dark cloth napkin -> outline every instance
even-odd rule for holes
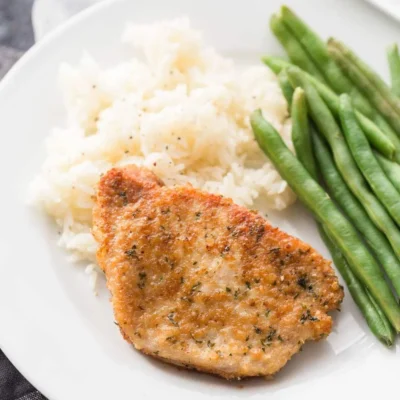
[[[32,44],[34,40],[31,19],[31,12],[33,0],[0,0],[0,80],[11,67]],[[46,400],[46,398],[35,389],[16,369],[0,349],[0,400]]]
[[[37,391],[16,369],[6,357],[0,349],[0,400],[46,400],[46,398]],[[0,54],[1,56],[1,49]]]

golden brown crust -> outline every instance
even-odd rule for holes
[[[98,260],[107,277],[108,286],[111,292],[116,320],[125,339],[133,343],[137,349],[175,364],[217,374],[229,379],[242,377],[274,374],[296,353],[306,340],[317,340],[330,333],[332,322],[326,312],[339,308],[344,293],[329,262],[308,245],[270,225],[265,219],[225,198],[200,191],[191,187],[167,188],[150,171],[133,167],[112,170],[103,177],[99,185],[97,205],[94,211],[94,234],[100,245]]]

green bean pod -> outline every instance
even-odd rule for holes
[[[271,56],[263,56],[262,58],[261,56],[261,61],[277,75],[283,70],[289,67],[295,65],[279,57]]]
[[[316,66],[323,74],[326,80],[336,93],[349,93],[351,96],[356,106],[360,111],[368,116],[371,108],[368,102],[359,91],[335,63],[330,56],[326,45],[322,39],[303,21],[292,11],[287,6],[282,6],[280,12],[282,20],[293,33],[295,37],[301,44]]]
[[[319,231],[320,235],[327,247],[332,257],[334,263],[344,280],[353,299],[364,316],[369,327],[375,336],[383,343],[388,346],[392,346],[395,339],[395,335],[392,327],[386,316],[381,310],[379,306],[374,299],[363,286],[353,273],[350,268],[345,258],[329,236],[328,232],[320,226]]]
[[[394,146],[395,147],[394,160],[395,160],[400,163],[400,138],[392,128],[387,122],[380,114],[376,113],[373,117],[372,120],[375,124],[388,138]]]
[[[371,330],[378,338],[381,341],[388,346],[393,345],[394,335],[393,328],[380,308],[351,271],[349,265],[337,246],[329,237],[326,227],[318,223],[318,229],[333,258],[335,264],[348,286],[350,293],[364,316]],[[317,167],[312,148],[311,143],[310,127],[308,123],[307,107],[305,103],[305,97],[303,89],[297,88],[294,97],[292,105],[292,139],[297,156],[299,160],[313,178],[318,181]],[[382,234],[383,245],[390,246]],[[375,226],[371,223],[372,228],[376,230]],[[393,253],[395,264],[397,260]],[[344,187],[348,190],[343,181]],[[320,140],[316,134],[314,136]],[[379,238],[380,232],[377,230]],[[365,219],[369,220],[368,215]],[[399,269],[400,272],[400,264],[398,263]],[[358,201],[353,198],[356,203]]]
[[[330,46],[329,49],[331,55],[346,74],[352,81],[370,100],[376,108],[387,120],[396,133],[400,136],[400,116],[397,112],[376,87],[372,85],[372,84],[364,73],[341,51],[337,47]]]
[[[282,70],[278,75],[278,81],[282,92],[289,106],[290,107],[292,103],[292,99],[294,94],[294,90],[290,82],[285,70]]]
[[[358,121],[360,125],[372,146],[382,153],[382,154],[391,159],[395,156],[395,151],[396,149],[393,143],[377,125],[361,113],[357,111],[356,114]],[[334,93],[331,89],[324,84],[303,71],[296,67],[291,67],[291,70],[296,69],[297,73],[301,75],[303,80],[308,80],[316,89],[335,117],[339,119],[339,96]],[[395,135],[399,145],[399,156],[400,154],[400,139]],[[292,82],[292,86],[297,86],[298,82]]]
[[[272,31],[276,37],[285,49],[289,57],[292,62],[313,75],[319,79],[324,80],[323,75],[319,71],[300,44],[296,39],[292,33],[290,32],[282,21],[281,17],[275,14],[270,18],[270,26]]]
[[[308,158],[307,154],[312,154],[312,147],[306,100],[304,90],[298,87],[294,93],[291,110],[292,126],[292,139],[297,157],[312,177],[317,177],[317,172],[313,156]]]
[[[398,44],[394,44],[388,48],[387,53],[388,62],[390,71],[391,81],[391,90],[396,96],[400,97],[400,57],[398,48]]]
[[[373,121],[385,134],[393,143],[397,151],[395,155],[397,161],[400,162],[400,140],[396,134],[377,111],[371,106],[370,102],[351,80],[342,71],[331,58],[326,45],[306,24],[287,7],[281,8],[281,17],[296,37],[301,38],[301,43],[306,52],[313,60],[319,71],[323,71],[325,77],[330,86],[337,93],[349,93],[357,110]],[[275,59],[275,62],[267,57],[263,61],[267,64],[275,64],[274,67],[278,67]],[[288,67],[280,64],[279,68]]]
[[[397,156],[396,152],[396,148],[392,140],[372,121],[361,113],[355,110],[355,115],[359,124],[367,139],[371,146],[372,146],[382,154],[388,158],[393,159]],[[400,156],[400,138],[397,138],[399,147],[399,158]]]
[[[363,109],[367,110],[365,115],[358,108],[357,117],[360,124],[372,146],[389,158],[394,157],[396,161],[400,163],[400,138],[392,128],[380,114],[370,106],[368,102],[363,102]],[[339,99],[335,92],[319,80],[306,72],[299,69],[303,73],[305,78],[309,80],[315,87],[318,91],[320,95],[333,113],[338,119],[339,109]],[[276,57],[266,57],[261,58],[268,67],[275,71],[280,71],[289,67],[294,68],[296,67],[292,64]],[[347,92],[351,95],[354,104],[360,104],[360,100],[361,92],[356,95],[355,91]],[[368,123],[371,119],[375,125]],[[395,150],[393,155],[393,146]]]
[[[328,42],[328,47],[331,49],[335,49],[339,52],[343,54],[343,56],[347,58],[349,62],[353,64],[366,78],[370,83],[372,87],[379,92],[387,104],[394,109],[399,117],[400,115],[400,98],[393,94],[390,88],[378,74],[349,48],[339,41],[331,37]]]
[[[341,208],[349,219],[364,237],[391,281],[397,293],[400,297],[400,261],[396,256],[390,244],[383,233],[377,228],[371,220],[360,202],[353,194],[348,187],[337,169],[327,144],[316,133],[312,139],[313,147],[319,170],[324,180],[328,192]]]
[[[361,126],[372,146],[388,158],[393,158],[400,163],[400,138],[387,123],[385,119],[371,109],[369,115],[373,115],[373,125],[366,116],[360,112],[357,112],[357,117]],[[338,119],[339,111],[339,96],[327,86],[306,72],[298,69],[315,87],[318,91],[320,95],[333,113]],[[287,68],[297,68],[292,64],[277,57],[272,57],[266,56],[261,59],[271,70],[277,74]],[[393,154],[393,148],[395,149]]]
[[[261,111],[257,110],[251,115],[251,125],[256,138],[261,148],[266,154],[282,176],[306,207],[308,207],[318,220],[327,227],[329,233],[349,263],[353,271],[369,290],[383,310],[396,330],[400,332],[400,309],[383,276],[378,264],[371,255],[353,227],[338,209],[324,190],[315,181],[287,147],[278,133],[263,117]]]
[[[308,53],[320,70],[325,76],[331,76],[336,78],[340,78],[341,72],[337,70],[337,66],[331,60],[323,40],[308,26],[288,7],[284,5],[280,10],[280,15],[283,22],[293,33],[297,39]]]
[[[344,137],[336,121],[312,84],[302,78],[301,74],[298,74],[296,69],[288,68],[287,72],[290,80],[303,88],[306,94],[310,114],[320,132],[324,135],[332,150],[336,164],[342,176],[350,189],[363,205],[366,211],[376,226],[385,234],[398,258],[400,258],[400,231],[385,208],[371,191],[368,184],[359,170],[347,145]]]
[[[374,154],[382,169],[395,188],[400,192],[400,166],[399,164],[384,157],[376,151]]]
[[[354,158],[359,168],[375,194],[389,212],[394,220],[400,225],[400,194],[387,177],[374,156],[369,144],[357,121],[351,101],[350,96],[343,93],[340,97],[340,117],[343,129],[344,135]]]
[[[381,341],[389,347],[393,344],[396,338],[396,334],[390,322],[374,298],[368,290],[366,288],[366,292],[371,302],[371,303],[374,307],[377,314],[380,318],[380,320],[381,326],[377,327],[385,336],[382,337]]]

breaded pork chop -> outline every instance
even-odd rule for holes
[[[168,188],[152,173],[146,169],[130,166],[109,171],[100,181],[94,215],[94,234],[100,246],[97,256],[100,265],[106,274],[108,287],[111,292],[116,321],[125,339],[145,353],[174,364],[220,375],[228,379],[255,376],[274,375],[309,340],[318,340],[330,334],[332,323],[328,311],[338,309],[343,298],[343,291],[329,262],[308,245],[270,225],[263,217],[222,197],[195,189],[191,186]]]

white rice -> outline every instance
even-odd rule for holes
[[[101,175],[114,166],[133,164],[146,166],[157,174],[168,185],[180,185],[189,183],[196,187],[232,198],[237,203],[251,208],[257,198],[269,208],[282,210],[294,201],[294,195],[255,143],[249,124],[249,115],[255,108],[261,108],[265,116],[282,135],[287,144],[291,147],[287,105],[274,76],[266,67],[260,66],[237,69],[231,60],[226,59],[204,44],[201,33],[191,29],[188,19],[183,18],[157,24],[129,26],[122,39],[132,46],[135,58],[109,69],[102,69],[90,55],[85,55],[78,66],[63,65],[59,73],[68,119],[67,128],[55,128],[46,141],[47,156],[40,174],[31,185],[33,199],[50,214],[61,228],[60,246],[70,251],[74,259],[95,262],[96,244],[91,234],[92,214],[97,184]],[[87,271],[95,285],[94,269],[90,265]]]

